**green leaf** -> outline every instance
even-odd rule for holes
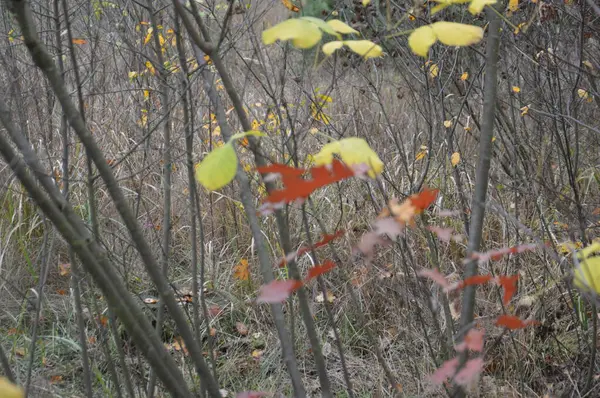
[[[231,182],[234,178],[237,171],[238,160],[231,140],[228,143],[212,151],[199,163],[195,167],[195,175],[198,182],[210,191],[218,190]]]

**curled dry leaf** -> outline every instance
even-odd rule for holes
[[[236,322],[236,330],[240,335],[244,336],[248,335],[248,328],[244,323],[240,322]]]

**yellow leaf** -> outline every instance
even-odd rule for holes
[[[461,81],[465,81],[467,80],[469,76],[468,72],[463,72],[460,78]]]
[[[520,93],[521,90],[520,87],[516,86],[512,86],[512,89],[513,93]]]
[[[382,47],[368,40],[354,40],[352,41],[348,40],[343,42],[351,50],[357,54],[360,55],[366,59],[370,58],[379,57],[383,54]]]
[[[156,71],[153,65],[150,61],[146,61],[145,64],[146,67],[149,72],[153,75],[157,74],[156,73]]]
[[[439,69],[438,65],[434,63],[435,64],[431,64],[429,69],[430,75],[432,78],[436,78],[437,77],[439,73]]]
[[[230,138],[229,142],[249,136],[256,136],[261,137],[267,135],[257,130],[249,130],[249,131],[241,133],[237,133],[230,137]]]
[[[519,2],[519,0],[509,0],[508,6],[508,10],[512,12],[514,12],[518,10]]]
[[[459,152],[454,152],[451,156],[451,162],[452,166],[456,166],[460,161],[461,158]]]
[[[330,20],[326,22],[329,26],[337,32],[343,34],[358,34],[359,32],[340,20],[334,19],[335,20]]]
[[[600,251],[600,243],[595,242],[578,252],[577,257],[579,261],[579,265],[574,272],[574,285],[578,288],[585,291],[590,289],[600,295],[600,255],[593,256],[594,253]]]
[[[525,22],[518,24],[514,31],[515,36],[517,34],[518,34],[527,27],[527,23]]]
[[[452,124],[452,120],[445,120],[443,123],[445,128],[449,128],[451,127],[453,123]]]
[[[432,24],[423,26],[414,30],[410,35],[408,39],[408,43],[411,49],[415,54],[426,57],[431,46],[438,40],[442,43],[449,46],[466,46],[474,44],[480,41],[483,37],[483,29],[476,26],[444,21],[440,21]]]
[[[149,98],[150,93],[149,90],[143,90],[143,92],[144,100],[148,100]]]
[[[343,47],[344,43],[341,41],[334,41],[326,43],[322,47],[322,49],[323,53],[329,56],[331,55],[337,50]]]
[[[482,12],[484,7],[487,5],[497,4],[497,0],[472,0],[470,4],[468,9],[471,14],[476,15]]]
[[[586,60],[582,62],[582,64],[591,69],[595,69],[594,68],[591,62],[587,60]]]
[[[372,150],[364,139],[356,137],[349,137],[338,141],[334,141],[325,145],[314,157],[314,161],[316,166],[331,164],[334,158],[334,154],[340,156],[341,160],[349,167],[362,164],[365,164],[371,168],[368,173],[371,178],[374,178],[383,171],[384,165],[376,153]]]
[[[313,23],[304,19],[294,18],[280,23],[262,32],[263,43],[267,45],[271,44],[279,40],[281,41],[292,40],[292,44],[296,47],[302,49],[306,49],[311,48],[321,40],[322,34],[321,30]]]
[[[217,190],[228,184],[234,179],[237,169],[237,157],[231,141],[226,144],[212,151],[199,163],[195,167],[195,175],[198,182],[210,191]]]
[[[151,40],[152,36],[153,28],[148,28],[146,37],[145,37],[144,41],[144,45],[145,45]]]
[[[431,9],[431,15],[433,15],[442,10],[454,4],[462,4],[470,2],[472,0],[432,0],[435,2],[440,4],[437,5]]]
[[[25,396],[24,391],[21,387],[16,385],[9,381],[6,377],[0,376],[0,396],[3,398],[21,398]]]
[[[524,116],[528,114],[529,110],[529,106],[522,106],[524,107],[520,108],[521,112],[521,116]]]
[[[426,150],[427,149],[423,150],[416,154],[415,161],[417,161],[421,160],[426,156],[428,151]]]
[[[430,24],[418,28],[413,31],[410,35],[408,39],[409,46],[414,53],[418,55],[423,57],[427,57],[428,52],[430,48],[437,40],[435,33]]]
[[[440,21],[431,25],[439,41],[444,44],[450,46],[468,46],[477,43],[483,39],[483,29],[477,26],[463,24],[459,23]]]
[[[584,89],[578,89],[577,92],[579,97],[583,99],[587,99],[589,97],[589,93]]]
[[[362,0],[362,4],[365,8],[369,3],[370,5],[371,0]]]

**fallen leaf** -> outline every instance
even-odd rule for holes
[[[459,152],[458,152],[454,152],[451,156],[451,162],[452,166],[457,166],[461,159],[460,154]]]
[[[233,275],[235,279],[242,281],[248,281],[250,278],[250,273],[248,260],[244,258],[242,258],[238,264],[234,267],[234,273]]]
[[[59,270],[59,274],[62,276],[66,276],[70,275],[71,269],[71,264],[69,263],[62,263],[58,265]]]
[[[240,322],[236,322],[236,330],[240,335],[245,336],[248,334],[248,329],[246,325],[244,323]]]

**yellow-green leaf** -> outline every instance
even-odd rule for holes
[[[338,39],[341,37],[335,29],[330,25],[324,21],[318,18],[307,16],[298,19],[309,22],[315,25],[316,27],[324,32],[334,36],[338,38]]]
[[[263,43],[267,45],[274,43],[278,40],[282,41],[291,40],[294,46],[301,49],[307,49],[312,47],[321,40],[322,34],[321,30],[313,23],[305,19],[293,18],[280,23],[262,32]]]
[[[592,256],[596,252],[600,252],[600,243],[596,242],[578,252],[577,255],[579,261],[579,265],[574,272],[574,284],[576,287],[585,291],[591,290],[600,295],[600,256]]]
[[[337,32],[343,34],[358,34],[359,32],[340,20],[335,19],[325,22],[332,28]]]
[[[347,40],[342,42],[354,52],[360,55],[366,59],[370,58],[379,57],[383,54],[382,47],[368,40]]]
[[[362,0],[362,4],[365,8],[369,3],[370,5],[371,0]]]
[[[476,15],[482,12],[484,7],[487,5],[497,4],[497,0],[472,0],[470,4],[468,9],[471,14]]]
[[[9,381],[6,377],[0,376],[0,396],[3,398],[21,398],[25,396],[24,391],[21,387],[16,385]]]
[[[226,144],[212,151],[199,163],[195,167],[195,174],[197,181],[210,191],[217,190],[228,184],[234,179],[237,169],[238,162],[236,154],[231,141]]]
[[[345,164],[350,167],[357,165],[366,164],[370,169],[368,173],[370,177],[374,178],[383,171],[384,164],[364,139],[357,137],[349,137],[338,141],[334,141],[325,145],[314,157],[315,166],[319,166],[329,164],[333,161],[334,155],[338,155]]]

